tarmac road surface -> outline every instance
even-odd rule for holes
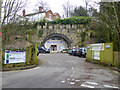
[[[106,67],[99,65],[90,63],[85,61],[85,58],[81,58],[76,56],[70,56],[69,54],[63,53],[54,53],[50,54],[40,54],[38,57],[40,64],[38,67],[31,69],[24,70],[18,71],[2,72],[2,87],[5,88],[114,88],[119,89],[120,84],[119,79],[120,81],[118,74],[114,71]]]

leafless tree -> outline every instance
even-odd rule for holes
[[[70,17],[70,13],[74,8],[71,4],[70,6],[69,0],[64,4],[62,5],[63,7],[64,13],[67,18]]]
[[[2,21],[1,22],[3,26],[6,22],[6,24],[12,22],[20,10],[24,9],[22,8],[26,6],[27,0],[26,1],[20,0],[5,0],[4,2],[3,0],[2,7]]]
[[[89,0],[84,0],[86,5],[86,11],[87,11]]]
[[[36,12],[40,11],[38,9],[38,7],[43,7],[41,8],[45,11],[49,9],[50,9],[50,8],[47,2],[45,2],[42,0],[38,0],[37,4],[34,6],[37,6],[37,9],[32,9]]]
[[[99,7],[100,3],[99,5],[99,1],[91,0],[84,0],[86,6],[86,10],[87,12],[90,8],[94,8],[94,9]]]
[[[1,10],[2,4],[2,0],[0,0],[0,29],[1,27]]]

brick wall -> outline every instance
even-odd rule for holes
[[[61,18],[59,14],[57,12],[54,16],[54,19],[56,19],[56,17]]]
[[[54,20],[54,15],[51,10],[50,10],[46,12],[46,18],[48,18]],[[49,14],[51,14],[51,18],[49,18]]]
[[[46,12],[46,18],[48,18],[54,20],[57,18],[55,17],[61,18],[59,14],[57,13],[54,15],[52,11],[50,10]],[[51,18],[49,18],[49,14],[51,14]]]

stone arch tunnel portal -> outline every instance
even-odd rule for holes
[[[46,48],[51,50],[49,51],[58,51],[58,52],[64,49],[67,49],[71,47],[71,40],[66,36],[62,34],[56,33],[54,33],[49,35],[43,40],[42,45]]]

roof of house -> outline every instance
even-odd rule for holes
[[[61,16],[58,14],[60,13],[55,12],[54,14],[51,10],[47,10],[45,11],[39,12],[27,14],[24,16],[31,16],[41,13],[45,13],[50,11],[54,16],[57,15]]]
[[[24,16],[31,16],[41,13],[45,13],[45,11],[41,11],[43,12],[39,12],[27,14]]]
[[[51,10],[47,10],[46,12],[51,11],[53,15],[54,15],[58,14],[60,17],[59,13],[55,12],[54,14]]]

